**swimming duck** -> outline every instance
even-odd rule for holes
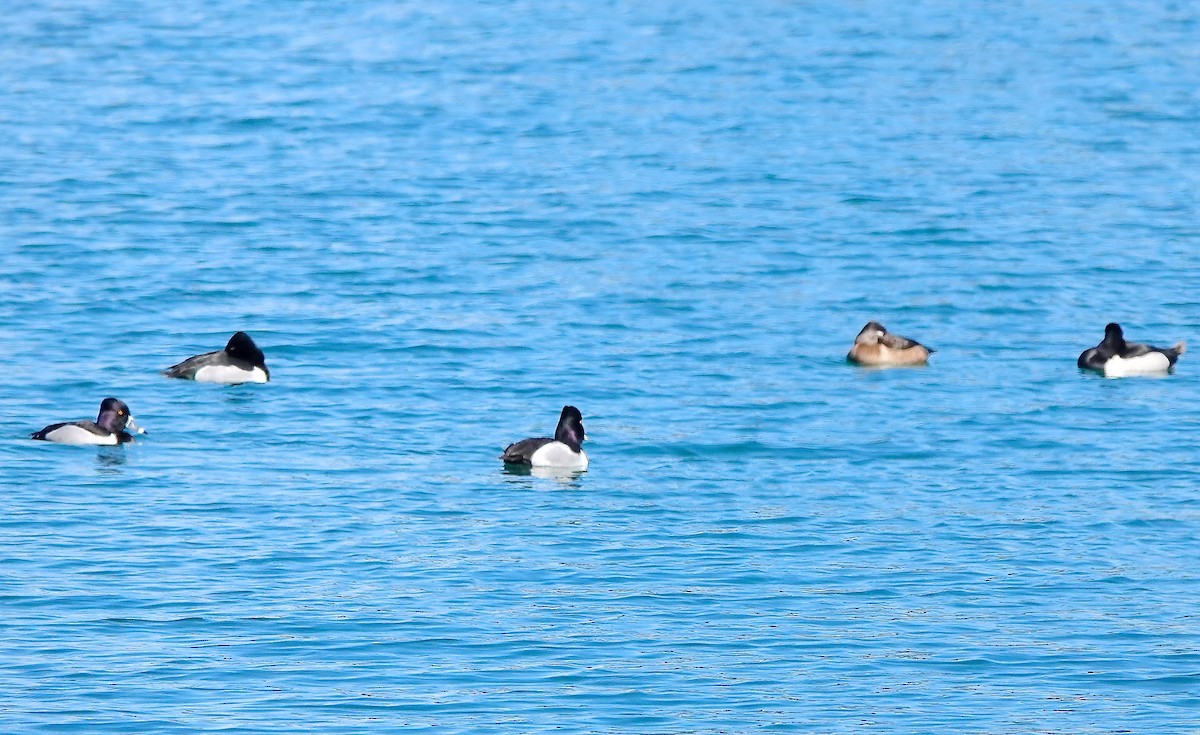
[[[138,426],[125,403],[115,398],[109,397],[102,401],[96,422],[85,420],[52,424],[31,435],[32,439],[75,445],[114,445],[133,441],[133,436],[125,429],[130,429],[140,434],[146,434],[145,430]]]
[[[588,466],[588,459],[581,446],[586,437],[580,412],[575,406],[563,406],[556,429],[554,438],[531,438],[522,440],[509,445],[500,457],[507,464],[521,465],[535,467],[552,467],[584,469]]]
[[[1123,377],[1127,376],[1157,374],[1169,372],[1186,349],[1186,342],[1181,340],[1169,349],[1156,348],[1145,344],[1125,342],[1122,329],[1117,323],[1108,323],[1105,328],[1105,337],[1096,347],[1085,350],[1077,360],[1078,367],[1099,372],[1108,377]]]
[[[166,376],[176,378],[205,382],[229,384],[251,383],[266,383],[269,379],[269,371],[266,366],[264,355],[247,333],[239,331],[232,336],[223,350],[206,353],[192,357],[163,371]]]
[[[866,324],[858,334],[852,347],[847,356],[849,361],[865,366],[893,366],[924,365],[933,351],[911,339],[888,333],[885,327],[877,322],[871,321]]]

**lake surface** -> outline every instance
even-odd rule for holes
[[[7,8],[0,46],[0,629],[0,728],[6,732],[449,733],[1195,733],[1200,709],[1200,359],[1188,352],[1169,378],[1108,380],[1079,372],[1074,359],[1117,320],[1131,339],[1164,346],[1200,335],[1200,8],[1188,3],[700,3],[114,2],[98,0]],[[548,434],[566,403],[583,410],[591,468],[574,476],[508,474],[496,457],[511,440]],[[266,351],[271,384],[227,388],[165,379],[158,370],[218,347],[242,328]],[[106,395],[122,397],[151,435],[130,447],[63,447],[26,439],[46,423],[92,417]],[[937,349],[927,369],[870,371],[843,362],[855,334],[871,318]]]

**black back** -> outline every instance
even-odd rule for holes
[[[30,438],[37,440],[47,440],[47,435],[60,428],[67,425],[70,422],[61,422],[59,423],[51,424],[38,431],[31,434]]]
[[[532,456],[539,448],[555,440],[547,437],[525,439],[511,444],[505,449],[500,458],[507,464],[526,465],[531,465]]]

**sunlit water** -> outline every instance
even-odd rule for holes
[[[1073,360],[1117,320],[1131,339],[1165,345],[1196,337],[1200,314],[1200,11],[1185,4],[683,3],[122,3],[100,1],[7,8],[0,51],[0,403],[0,724],[5,732],[594,732],[1194,733],[1200,702],[1200,457],[1196,450],[1200,364],[1190,352],[1170,378],[1109,380],[1079,373]],[[508,474],[496,458],[507,442],[548,433],[565,403],[582,408],[592,466],[583,474]],[[266,350],[272,383],[232,388],[166,380],[158,370],[220,345],[243,328]],[[53,421],[91,418],[105,395],[124,399],[151,435],[131,447],[77,448],[30,442],[27,434]],[[938,349],[926,369],[860,371],[842,358],[869,318]]]

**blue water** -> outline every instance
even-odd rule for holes
[[[1200,731],[1200,367],[1190,352],[1169,378],[1108,380],[1079,373],[1073,360],[1117,320],[1136,341],[1200,344],[1200,12],[1190,3],[1121,2],[1029,3],[688,3],[80,2],[6,7],[0,46],[0,724],[2,732],[461,733],[1156,733]],[[549,433],[564,403],[583,410],[592,467],[573,477],[507,474],[495,457],[509,441]],[[266,350],[272,383],[230,388],[165,380],[157,370],[220,345],[243,328]],[[132,447],[80,448],[30,442],[27,434],[51,422],[91,417],[104,396],[122,397],[151,435]],[[927,369],[863,371],[842,361],[855,333],[870,318],[938,349]]]

